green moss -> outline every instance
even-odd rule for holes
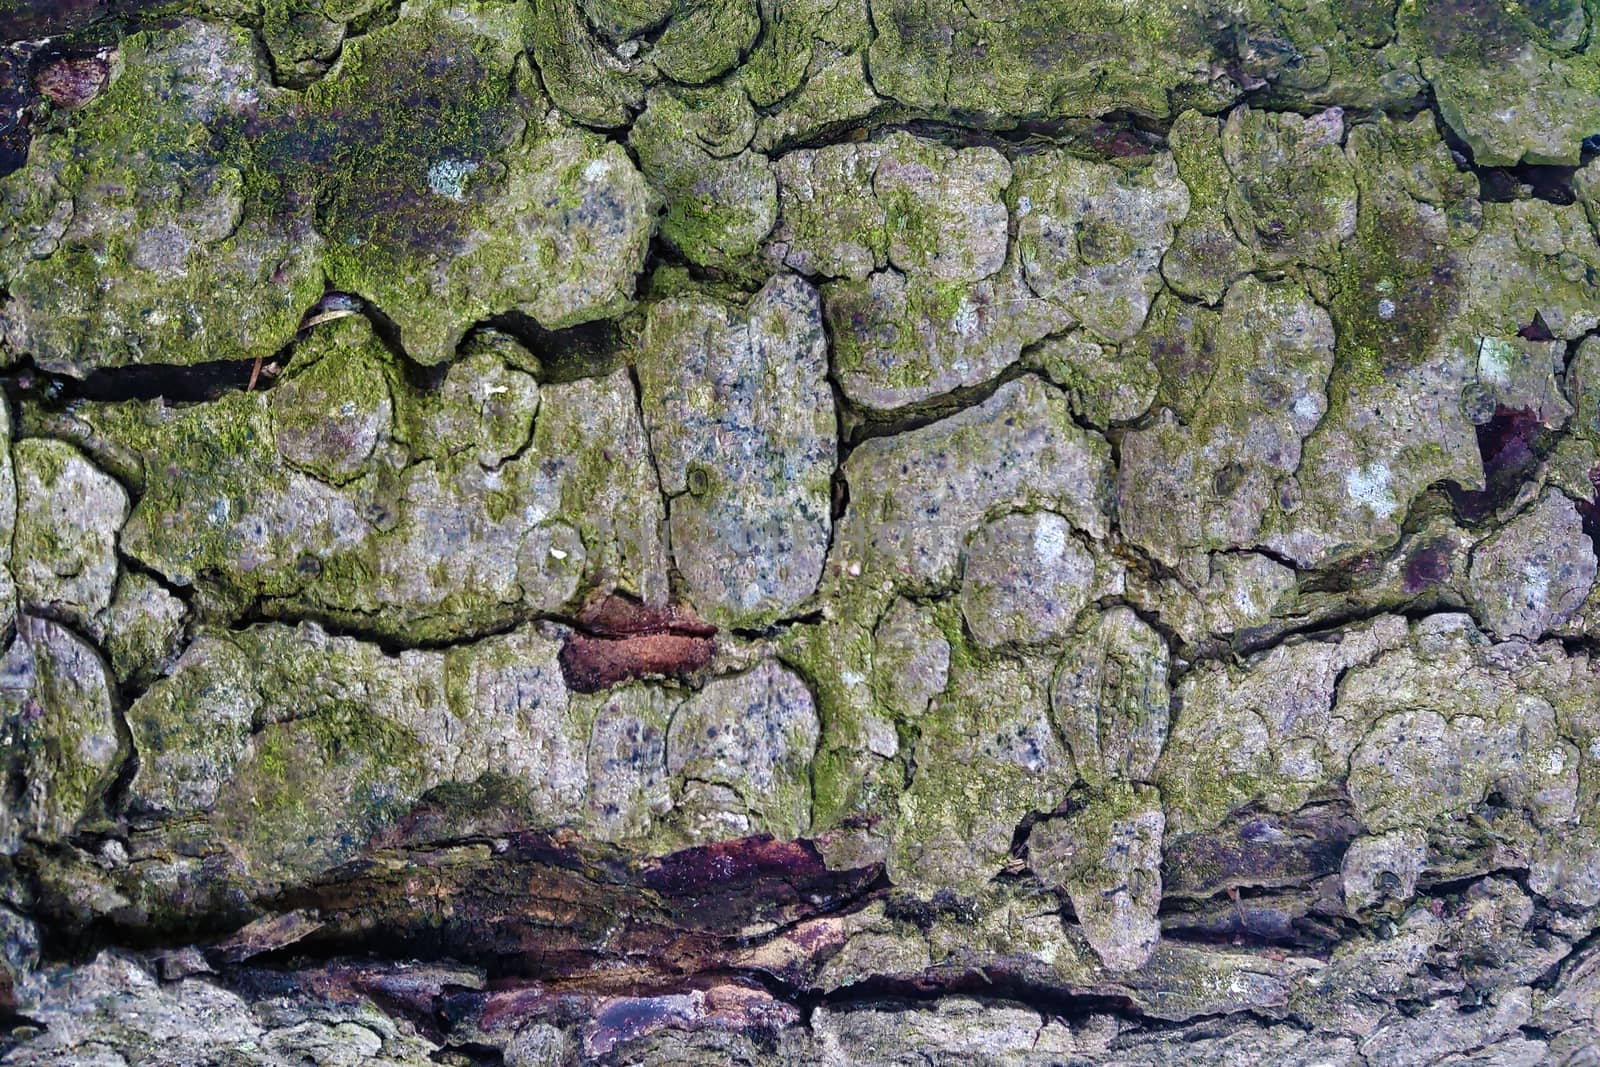
[[[96,818],[103,810],[103,800],[126,756],[126,746],[116,725],[109,681],[98,658],[87,644],[58,624],[32,618],[23,624],[33,675],[30,686],[0,694],[0,723],[5,729],[11,792],[0,818],[0,828],[10,848],[17,846],[12,834],[18,831],[43,839],[65,837],[83,820]],[[8,665],[19,662],[8,655]]]
[[[133,362],[186,363],[272,350],[288,339],[301,312],[321,289],[315,236],[302,232],[293,243],[243,212],[244,173],[228,133],[240,101],[260,91],[251,36],[238,28],[209,26],[131,35],[120,50],[120,70],[100,97],[36,139],[28,167],[1,181],[0,264],[10,268],[6,282],[28,335],[27,347],[41,364],[72,368]],[[69,236],[59,229],[69,205],[76,208],[76,223]]]
[[[698,0],[690,4],[682,4],[657,40],[651,57],[658,69],[674,81],[694,85],[703,84],[732,69],[755,42],[761,26],[756,0]]]
[[[855,774],[855,762],[838,749],[818,751],[811,764],[813,831],[838,825],[844,816],[858,806],[854,803],[859,792],[859,783]]]
[[[370,589],[377,578],[373,560],[365,555],[345,552],[315,557],[316,569],[315,582],[300,593],[319,602],[332,611],[341,606],[365,602],[364,591]],[[350,613],[350,622],[358,621],[360,613]],[[300,562],[304,562],[308,557],[302,556]]]
[[[622,41],[659,27],[673,11],[676,0],[580,0],[580,7],[590,23],[602,34],[615,41]]]
[[[870,316],[877,319],[883,312],[880,299],[873,294],[871,281],[844,280],[828,285],[826,311],[836,324],[833,334],[834,364],[838,373],[870,375],[874,386],[903,390],[917,390],[950,371],[929,350],[928,338],[950,334],[958,317],[973,310],[973,289],[969,284],[910,278],[905,284],[903,309],[889,322],[875,322],[876,329],[848,328],[855,316]],[[893,337],[887,337],[882,327],[893,327]]]
[[[73,185],[102,176],[107,163],[117,159],[127,168],[140,167],[155,159],[184,168],[209,166],[216,131],[197,119],[205,118],[182,106],[173,106],[192,92],[183,75],[159,70],[150,54],[170,45],[173,35],[158,31],[137,33],[123,42],[121,72],[98,97],[72,116],[68,137],[54,144],[65,149],[65,164],[60,174],[64,184]],[[254,44],[250,32],[238,26],[216,31],[224,36],[222,62],[237,61],[251,54]]]
[[[1411,365],[1425,359],[1455,307],[1459,262],[1450,248],[1439,249],[1436,236],[1421,230],[1412,216],[1398,209],[1363,211],[1354,240],[1346,245],[1335,278],[1337,287],[1332,312],[1338,325],[1340,362],[1356,366],[1377,362],[1381,368]]]
[[[1593,132],[1593,101],[1600,88],[1600,65],[1582,51],[1584,18],[1579,0],[1405,0],[1398,19],[1402,39],[1420,54],[1422,70],[1436,93],[1440,115],[1466,143],[1477,163],[1492,166],[1526,163],[1569,165],[1580,163],[1582,141]]]
[[[1173,823],[1194,833],[1218,827],[1228,814],[1264,797],[1271,782],[1263,777],[1240,772],[1226,773],[1215,767],[1202,767],[1195,765],[1186,774],[1162,771],[1158,780],[1165,806]]]
[[[318,331],[308,343],[297,350],[288,375],[270,392],[276,445],[286,460],[330,484],[346,484],[365,470],[375,449],[386,442],[395,423],[393,391],[399,384],[397,371],[386,349],[369,332],[364,319],[352,318]]]
[[[1473,231],[1439,219],[1477,192],[1475,178],[1455,172],[1429,123],[1385,121],[1353,130],[1349,138],[1362,194],[1355,233],[1344,245],[1332,276],[1331,312],[1337,331],[1336,367],[1330,382],[1330,408],[1336,413],[1350,395],[1379,387],[1393,372],[1428,359],[1461,301],[1465,268],[1455,245]],[[1412,195],[1425,197],[1433,203],[1424,208]]]
[[[303,877],[351,855],[377,830],[405,812],[421,789],[420,750],[416,740],[357,705],[336,702],[318,708],[294,722],[269,727],[256,736],[251,750],[220,798],[214,824],[239,849],[252,874],[260,878]]]
[[[919,0],[879,0],[871,9],[877,33],[871,52],[872,79],[881,92],[913,107],[1008,118],[1100,115],[1120,108],[1155,117],[1169,113],[1168,91],[1187,85],[1183,73],[1197,56],[1212,54],[1214,34],[1203,12],[1191,5],[1163,2],[1123,5],[1107,0],[1032,0],[984,10],[996,17],[985,18],[962,6],[927,5]]]
[[[273,579],[234,567],[245,531],[240,520],[265,497],[284,488],[285,476],[277,462],[264,394],[235,393],[207,404],[167,410],[161,403],[132,402],[85,409],[83,415],[101,436],[115,442],[121,450],[144,457],[142,492],[121,538],[125,551],[152,562],[172,580],[188,585],[204,574],[218,576],[224,585],[248,596],[260,592],[286,592]]]
[[[265,85],[250,34],[208,25],[132,37],[121,53],[124,69],[100,98],[41,139],[33,166],[1,184],[0,262],[35,359],[47,365],[193,361],[270,353],[289,340],[300,316],[327,284],[361,294],[387,310],[412,356],[430,364],[448,359],[468,324],[516,308],[552,330],[623,310],[648,244],[653,213],[648,190],[620,150],[544,126],[538,88],[517,66],[530,4],[440,0],[407,7],[404,17],[348,44],[336,69],[302,94]],[[53,248],[75,200],[79,219],[68,242]]]
[[[1486,60],[1507,59],[1530,39],[1533,30],[1522,5],[1512,0],[1403,0],[1400,6],[1401,17],[1416,22],[1421,38],[1432,54],[1440,58],[1476,64]]]
[[[1052,810],[1073,781],[1072,762],[1049,720],[1045,683],[1039,671],[1009,656],[987,654],[956,635],[951,643],[949,681],[944,693],[920,720],[915,747],[915,773],[898,806],[889,869],[894,882],[922,890],[947,889],[970,894],[981,891],[1005,862],[1016,826],[1029,812]],[[954,627],[953,619],[943,615],[940,625]]]
[[[1265,263],[1279,268],[1299,264],[1324,265],[1336,257],[1359,201],[1356,174],[1340,143],[1337,117],[1332,128],[1323,118],[1241,108],[1233,112],[1221,128],[1223,154],[1234,181],[1227,198],[1227,212],[1235,234]]]
[[[883,209],[888,240],[898,245],[916,261],[929,264],[938,257],[942,244],[948,237],[942,225],[946,220],[940,212],[930,210],[912,190],[899,184],[879,195],[878,200]]]
[[[484,36],[466,33],[439,17],[401,21],[380,34],[350,42],[338,72],[266,116],[240,116],[231,147],[246,170],[250,206],[268,215],[290,214],[307,202],[314,204],[318,230],[329,239],[330,274],[378,270],[453,241],[472,224],[471,186],[485,163],[510,143],[518,118],[508,71],[497,46]]]
[[[577,121],[601,127],[620,127],[626,125],[642,102],[645,90],[636,76],[616,70],[601,60],[595,41],[591,39],[584,15],[574,0],[545,0],[532,4],[526,37],[552,101]]]
[[[762,224],[760,217],[753,220],[748,211],[711,202],[678,197],[670,201],[667,212],[661,223],[661,233],[694,262],[713,265],[727,258],[736,258],[753,254],[767,231],[756,232]]]
[[[260,775],[269,780],[280,780],[284,777],[289,766],[288,751],[289,746],[283,743],[281,737],[275,734],[257,747],[255,769]]]
[[[778,17],[767,25],[756,46],[738,70],[738,79],[758,107],[770,107],[792,94],[803,84],[813,51],[813,37],[818,27],[795,13],[790,5],[777,8]]]
[[[1395,5],[1393,0],[1334,0],[1328,6],[1334,23],[1353,40],[1369,48],[1380,47],[1392,37],[1394,30]],[[1295,27],[1291,21],[1291,30]]]
[[[269,50],[279,84],[300,85],[323,73],[335,55],[345,33],[341,23],[329,18],[314,0],[262,0],[259,24],[263,40]]]
[[[882,761],[866,752],[866,732],[870,720],[892,721],[892,714],[876,703],[872,691],[872,626],[889,602],[889,595],[876,590],[844,591],[835,617],[820,624],[789,627],[779,647],[779,659],[802,677],[814,695],[822,730],[812,766],[813,833],[838,825],[851,816],[881,813],[886,802],[885,781],[862,773]]]
[[[754,129],[754,116],[743,117],[750,104],[736,85],[712,90],[658,90],[651,93],[648,107],[629,133],[629,144],[637,156],[640,167],[653,186],[664,194],[667,209],[659,231],[692,261],[705,266],[725,267],[755,254],[777,219],[777,182],[767,158],[741,150]]]

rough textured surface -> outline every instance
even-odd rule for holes
[[[728,625],[760,625],[791,612],[814,592],[821,574],[831,527],[830,482],[836,461],[837,439],[820,306],[816,292],[792,275],[771,280],[742,311],[703,299],[673,298],[650,308],[637,357],[641,404],[663,492],[667,494],[674,560],[690,598],[708,619]]]
[[[1486,628],[1502,636],[1535,639],[1569,621],[1594,584],[1596,566],[1594,548],[1583,531],[1577,508],[1557,490],[1547,490],[1528,511],[1476,546],[1467,585],[1470,601]]]
[[[976,533],[968,547],[960,594],[963,618],[968,631],[979,646],[989,649],[1007,643],[1031,644],[1057,637],[1068,630],[1092,592],[1095,560],[1074,539],[1069,521],[1050,511],[1009,516],[985,526]]]
[[[69,445],[56,440],[24,440],[14,450],[17,510],[12,549],[19,602],[33,607],[66,612],[76,617],[91,616],[109,607],[117,577],[116,538],[128,515],[128,497],[122,486]]]
[[[127,459],[142,491],[120,536],[123,553],[177,587],[204,591],[219,622],[261,612],[276,616],[307,615],[379,634],[450,639],[488,631],[535,612],[553,612],[574,601],[583,586],[619,586],[650,601],[665,598],[665,511],[628,372],[539,388],[533,378],[497,358],[481,355],[454,365],[439,388],[419,387],[359,316],[316,327],[297,350],[282,383],[267,393],[233,392],[211,404],[176,407],[158,401],[88,404],[77,413],[100,441]]]
[[[1089,332],[1108,341],[1127,341],[1139,331],[1154,295],[1161,289],[1158,266],[1173,237],[1173,224],[1189,212],[1188,193],[1169,154],[1158,156],[1140,168],[1131,161],[1092,163],[1061,153],[1044,153],[1029,157],[1019,173],[1014,192],[1019,252],[1029,289],[1063,309]]]
[[[1306,293],[1292,284],[1267,285],[1250,278],[1234,284],[1217,313],[1171,301],[1150,328],[1149,348],[1162,377],[1167,406],[1148,426],[1125,434],[1118,476],[1118,503],[1122,527],[1129,539],[1174,566],[1199,551],[1256,545],[1300,465],[1303,441],[1318,427],[1328,409],[1327,382],[1334,360],[1334,329],[1326,312]]]
[[[1009,240],[1009,215],[1002,196],[1013,183],[1012,166],[993,147],[955,150],[898,132],[877,144],[836,146],[792,153],[778,161],[783,218],[769,245],[769,258],[795,270],[835,278],[824,289],[840,387],[850,400],[870,409],[888,411],[922,403],[992,379],[1017,360],[1023,347],[1071,321],[1029,290]]]
[[[117,56],[121,70],[110,90],[77,113],[75,128],[38,137],[27,167],[5,184],[10,217],[0,239],[8,274],[10,342],[44,364],[74,373],[120,363],[188,363],[231,356],[269,355],[290,339],[300,315],[319,295],[324,275],[338,288],[356,291],[387,309],[415,359],[444,362],[473,321],[518,310],[555,329],[624,308],[651,234],[652,193],[620,148],[586,134],[541,125],[537,101],[507,90],[523,20],[516,5],[495,4],[477,13],[432,4],[350,45],[336,69],[302,96],[275,88],[242,28],[196,22],[130,37]],[[120,284],[101,286],[109,262],[119,263]],[[398,109],[402,122],[368,128]]]
[[[675,1064],[1572,1067],[1600,1062],[1600,582],[1600,11],[1591,0],[1225,0],[0,0],[0,832],[0,1063],[43,1067]]]

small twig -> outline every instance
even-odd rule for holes
[[[255,359],[251,372],[247,386],[247,392],[253,392],[262,368],[263,359],[263,355],[258,355]]]
[[[1229,886],[1225,893],[1233,904],[1234,908],[1242,933],[1247,935],[1250,931],[1249,924],[1242,905],[1239,891],[1237,887]],[[1235,939],[1235,944],[1240,943],[1240,939]]]
[[[353,309],[341,307],[334,307],[308,315],[299,326],[299,330],[306,330],[321,324],[357,314]]]

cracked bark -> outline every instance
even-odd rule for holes
[[[1391,230],[1433,210],[1478,241],[1480,230],[1513,235],[1500,254],[1541,256],[1546,273],[1506,300],[1479,283],[1473,373],[1527,344],[1466,397],[1483,488],[1444,477],[1392,502],[1396,522],[1318,556],[1257,534],[1165,563],[1161,545],[1135,542],[1094,488],[1051,485],[1047,464],[1023,484],[983,497],[1039,447],[1039,425],[980,425],[978,442],[939,438],[952,421],[1032,389],[1057,434],[1126,464],[1125,435],[1150,429],[1164,407],[1185,427],[1232,417],[1237,396],[1198,419],[1188,390],[1216,369],[1194,351],[1157,373],[1157,397],[1131,418],[1098,422],[1046,382],[1035,348],[972,384],[882,411],[850,401],[841,385],[839,349],[861,323],[824,318],[833,407],[828,486],[802,507],[827,513],[826,572],[815,592],[758,625],[713,628],[692,605],[671,543],[644,603],[611,563],[587,571],[565,602],[535,610],[509,584],[488,624],[450,614],[478,592],[453,588],[448,555],[426,556],[416,569],[448,594],[424,633],[284,591],[280,574],[246,597],[226,585],[258,570],[265,538],[180,582],[170,562],[210,536],[177,522],[163,556],[125,538],[113,547],[119,578],[138,577],[172,600],[180,623],[135,678],[111,686],[118,740],[128,745],[116,778],[73,831],[24,834],[0,879],[0,1003],[11,1017],[7,1062],[943,1062],[1586,1064],[1599,1046],[1591,666],[1596,614],[1553,606],[1538,638],[1493,633],[1484,605],[1505,579],[1474,574],[1478,547],[1530,514],[1542,492],[1572,497],[1590,539],[1596,453],[1579,351],[1593,140],[1547,146],[1482,123],[1410,10],[1338,13],[1313,33],[1348,41],[1342,49],[1295,35],[1271,7],[1170,39],[1131,8],[1112,20],[1033,3],[997,18],[973,5],[755,5],[760,32],[731,52],[738,62],[695,87],[670,85],[652,56],[681,17],[697,24],[710,55],[720,13],[739,6],[572,7],[574,40],[539,43],[491,21],[525,4],[476,11],[474,63],[501,62],[493,79],[527,89],[516,140],[628,146],[625,128],[592,135],[550,49],[582,48],[591,73],[685,96],[694,123],[684,140],[721,162],[757,144],[821,152],[854,142],[994,149],[1010,164],[1052,151],[1135,169],[1172,151],[1181,102],[1218,122],[1276,112],[1339,122],[1342,167],[1365,132],[1422,119],[1446,162],[1401,169],[1404,208],[1382,218]],[[1077,512],[1068,537],[1102,581],[1084,619],[1126,609],[1163,645],[1174,731],[1135,783],[1168,820],[1157,863],[1160,943],[1133,969],[1106,965],[1081,883],[1046,885],[1032,872],[1048,826],[1059,870],[1083,873],[1071,849],[1104,846],[1114,867],[1133,849],[1113,800],[1124,781],[1089,766],[1049,703],[1059,662],[1084,631],[981,648],[959,592],[984,525],[1016,511]],[[449,324],[464,339],[452,358],[424,367],[375,302],[326,293],[287,335],[246,356],[171,336],[161,358],[94,364],[130,334],[90,336],[67,375],[40,372],[28,347],[1,340],[17,435],[68,440],[115,477],[137,504],[154,472],[187,491],[204,475],[115,421],[142,409],[154,424],[276,386],[255,369],[268,359],[291,367],[300,344],[337,312],[364,310],[401,391],[418,412],[482,341],[507,338],[544,396],[627,370],[626,418],[647,425],[638,368],[643,339],[624,292],[569,319],[481,307]],[[95,99],[117,89],[96,56],[132,28],[194,13],[194,4],[0,4],[0,177],[79,132],[74,166],[94,174]],[[1428,342],[1361,363],[1348,338],[1377,328],[1337,298],[1346,263],[1385,256],[1347,240],[1341,249],[1281,255],[1296,213],[1326,206],[1280,175],[1288,205],[1262,199],[1221,211],[1219,233],[1251,257],[1228,283],[1290,287],[1332,319],[1340,345],[1310,438]],[[244,129],[276,130],[269,100],[279,86],[336,90],[367,49],[407,47],[401,33],[419,13],[350,3],[330,52],[328,18],[290,3],[241,16],[249,50],[267,49]],[[669,241],[651,223],[638,296],[647,307],[687,293],[738,306],[785,259],[768,249],[718,261],[695,243],[679,198],[704,190],[652,190],[686,239]],[[450,202],[500,178],[478,143],[445,144],[391,181],[403,241],[455,256],[477,222],[408,197],[424,172],[433,196]],[[618,464],[609,430],[575,419],[576,432],[540,452],[535,429],[462,500],[503,518],[500,480],[594,449],[600,468]],[[645,498],[617,504],[583,479],[530,494],[523,526],[666,501],[660,440],[648,440]],[[0,223],[0,339],[11,309],[42,299],[28,257],[49,258],[52,218],[30,218],[27,255],[14,256],[10,220]],[[429,451],[403,421],[379,445],[387,467],[359,490],[409,500],[382,481],[447,466],[469,443]],[[1552,12],[1525,46],[1550,60],[1549,85],[1594,32],[1594,11]],[[129,236],[170,255],[169,235],[203,217],[212,188],[181,180],[191,212],[127,208]],[[290,155],[338,192],[347,178],[318,168],[384,132],[308,127]],[[1423,5],[1477,31],[1512,72],[1516,14],[1470,1]],[[298,803],[347,813],[337,863],[298,869],[294,837],[318,835],[315,813],[270,823]],[[1119,232],[1073,231],[1058,247],[1029,243],[1092,273],[1115,271]],[[238,795],[174,811],[127,798],[140,773]],[[170,746],[156,695],[209,726],[245,709],[238,739]],[[1080,692],[1110,722],[1146,697],[1129,696],[1115,648]],[[771,420],[704,420],[720,461],[744,463]],[[18,623],[44,616],[84,639],[125,639],[126,619],[85,625],[69,612],[23,597]],[[1546,418],[1496,374],[1548,377],[1579,415]],[[833,63],[857,65],[868,104],[807,95]],[[28,691],[7,723],[7,757],[19,766],[45,702]],[[402,141],[432,137],[433,82],[410,88]],[[1581,569],[1583,546],[1515,546],[1528,568]],[[912,197],[879,234],[910,246],[935,207]],[[1470,279],[1466,252],[1437,245],[1441,307]],[[1385,450],[1381,408],[1423,402],[1431,381],[1379,399],[1361,447]],[[1225,159],[1224,189],[1286,167],[1271,154]],[[742,470],[753,493],[787,485],[793,451]],[[294,663],[207,663],[272,635]],[[954,282],[916,313],[980,322]],[[1381,628],[1388,643],[1319,675],[1343,640]],[[728,706],[681,727],[685,695],[717,683]],[[565,214],[559,231],[613,206],[583,193],[550,198]],[[589,529],[533,558],[542,565],[596,549],[610,534]],[[1021,180],[1003,191],[1008,259],[1020,258]],[[1266,390],[1239,418],[1239,438],[1295,399]],[[223,121],[182,145],[207,161],[237,133]],[[944,471],[923,497],[896,494],[914,460]],[[492,768],[475,784],[428,777],[472,756]],[[878,448],[915,438],[925,451],[872,472]],[[1157,274],[1158,300],[1222,309]],[[639,157],[583,155],[580,174],[637,166]],[[498,431],[491,383],[464,407]],[[1242,453],[1230,482],[1195,472],[1221,499],[1258,457]],[[1267,510],[1292,525],[1299,504],[1275,484]],[[155,293],[140,328],[158,329],[176,305]],[[872,226],[797,238],[859,241],[874,253]],[[805,48],[792,86],[783,19]],[[66,780],[70,743],[36,763]],[[1502,91],[1556,109],[1543,83]],[[391,297],[387,309],[417,329],[415,300]],[[140,754],[125,713],[145,705]],[[1412,825],[1407,808],[1444,805],[1433,821]],[[937,495],[967,479],[982,485],[969,499]],[[196,422],[185,447],[230,427]],[[1359,486],[1385,485],[1364,453]]]

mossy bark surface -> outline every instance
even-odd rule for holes
[[[1600,9],[1593,0],[961,0],[0,0],[0,884],[0,1062],[10,1065],[1116,1064],[1522,1065],[1600,1062]]]

